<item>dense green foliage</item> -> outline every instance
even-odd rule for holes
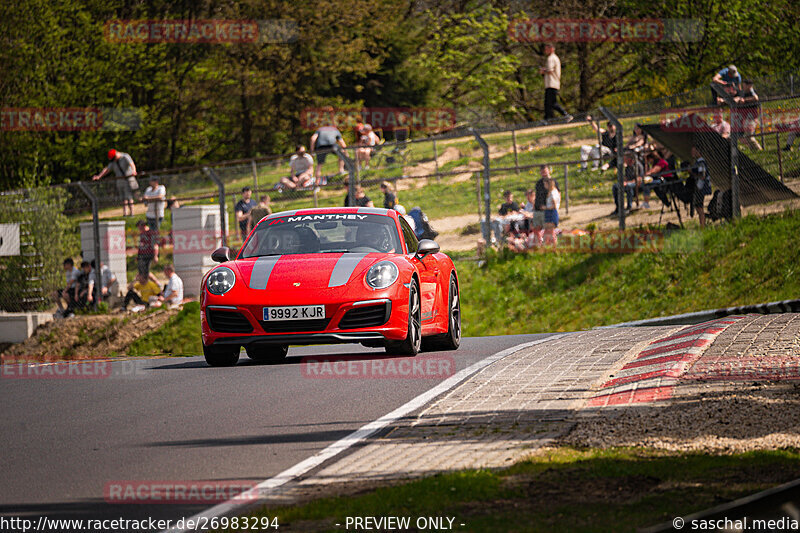
[[[760,218],[748,216],[733,224],[726,224],[701,231],[680,231],[668,236],[663,251],[628,254],[610,253],[601,254],[563,253],[501,254],[482,268],[473,263],[459,263],[465,335],[489,335],[581,330],[621,322],[703,310],[796,298],[800,291],[798,272],[800,253],[797,236],[800,231],[800,215],[796,210],[780,214]]]
[[[325,105],[358,107],[441,106],[457,109],[459,120],[471,121],[478,116],[517,122],[541,117],[543,88],[538,69],[543,60],[541,43],[520,43],[508,36],[508,23],[516,18],[567,18],[654,17],[695,19],[702,31],[702,39],[690,42],[607,43],[558,43],[563,66],[562,97],[570,110],[586,110],[600,102],[618,102],[674,92],[706,83],[715,70],[733,61],[747,77],[796,69],[800,60],[795,32],[800,10],[792,0],[776,0],[766,9],[756,0],[690,2],[677,0],[656,3],[634,0],[547,3],[535,0],[528,5],[503,1],[427,2],[408,0],[323,0],[296,2],[281,0],[246,0],[241,2],[127,1],[21,0],[0,5],[0,102],[4,108],[37,108],[92,107],[136,110],[142,122],[138,129],[65,132],[0,131],[0,187],[18,187],[25,172],[35,168],[59,182],[86,179],[103,167],[107,148],[119,148],[132,154],[140,169],[153,169],[288,151],[294,141],[308,142],[309,133],[300,122],[303,109]],[[116,42],[104,36],[104,26],[111,20],[207,19],[289,21],[296,25],[285,40],[229,44]]]

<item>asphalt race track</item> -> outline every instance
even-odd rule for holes
[[[320,379],[309,376],[308,365],[301,364],[302,356],[353,355],[355,360],[393,359],[397,364],[405,358],[389,358],[380,350],[351,345],[290,348],[288,363],[274,366],[255,364],[243,354],[236,368],[209,368],[202,357],[141,359],[112,362],[110,376],[101,379],[61,378],[0,379],[2,433],[0,437],[0,517],[112,519],[175,519],[191,516],[214,504],[108,503],[106,496],[107,485],[122,481],[185,482],[196,480],[259,482],[277,474],[320,451],[332,443],[411,400],[459,370],[506,348],[548,336],[544,334],[463,339],[459,351],[420,354],[417,358],[453,356],[455,372],[423,378],[369,377]]]

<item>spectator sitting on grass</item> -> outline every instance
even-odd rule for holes
[[[81,271],[74,266],[74,261],[71,257],[63,260],[63,267],[65,274],[65,289],[54,291],[51,296],[53,300],[56,304],[58,309],[54,315],[54,318],[60,318],[64,317],[66,312],[72,305],[74,293],[74,286]]]
[[[600,128],[590,115],[587,115],[587,120],[597,134],[599,132],[601,139],[600,145],[584,145],[580,147],[581,167],[582,170],[586,170],[588,160],[592,160],[593,169],[597,170],[600,164],[601,159],[608,156],[612,158],[616,156],[617,141],[616,134],[616,127],[610,120],[607,124],[607,129]],[[603,170],[608,169],[608,164],[603,164]]]
[[[358,147],[356,151],[357,164],[359,164],[361,168],[368,168],[371,157],[374,151],[375,146],[381,143],[380,137],[373,131],[372,126],[368,124],[364,124],[359,134],[358,141]]]
[[[94,302],[94,289],[95,281],[91,264],[87,261],[82,261],[81,266],[80,273],[77,278],[73,288],[74,294],[73,296],[72,307],[67,310],[67,315],[73,314],[76,309],[81,309]]]
[[[184,298],[184,291],[183,282],[179,276],[175,273],[173,265],[167,264],[164,268],[164,274],[168,277],[168,282],[161,294],[158,297],[158,302],[161,303],[165,302],[171,307],[176,307],[181,306]]]
[[[138,306],[131,309],[133,311],[140,311],[149,306],[151,301],[156,302],[158,296],[161,292],[157,282],[152,279],[147,275],[140,272],[136,276],[135,280],[129,284],[127,293],[124,300],[122,310],[127,312],[128,306],[132,301]]]
[[[295,189],[299,187],[310,187],[314,182],[313,172],[314,168],[314,164],[313,157],[306,152],[305,146],[299,143],[296,147],[296,152],[289,159],[290,173],[288,177],[282,177],[280,182],[279,189],[284,188]]]
[[[116,277],[109,267],[101,261],[100,274],[100,300],[108,302],[110,307],[113,306],[113,299],[119,295],[119,285]],[[91,261],[93,283],[96,279],[96,264],[94,260]]]

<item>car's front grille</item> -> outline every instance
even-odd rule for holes
[[[373,305],[367,305],[353,308],[347,311],[339,323],[339,329],[351,329],[369,327],[374,327],[382,325],[388,321],[390,314],[390,302]]]
[[[231,333],[249,333],[253,331],[253,328],[249,321],[239,312],[215,310],[206,309],[206,315],[209,326],[214,332]]]
[[[289,332],[305,332],[324,331],[331,319],[324,319],[301,320],[279,321],[259,321],[260,324],[264,331],[268,333]]]

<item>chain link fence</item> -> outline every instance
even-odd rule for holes
[[[344,205],[351,191],[362,205],[369,199],[375,207],[400,204],[409,212],[418,206],[439,234],[437,240],[446,251],[473,250],[482,242],[501,244],[532,224],[522,215],[500,216],[500,207],[510,197],[522,210],[527,202],[533,203],[543,167],[547,167],[560,194],[558,233],[670,224],[682,225],[699,210],[685,189],[695,157],[692,146],[706,159],[714,192],[719,190],[713,219],[737,217],[737,204],[743,214],[796,208],[800,179],[798,93],[793,75],[755,81],[758,103],[739,101],[710,86],[670,97],[600,110],[574,119],[506,126],[487,124],[473,129],[462,123],[444,134],[412,139],[407,132],[379,132],[380,142],[372,147],[353,145],[326,155],[312,153],[314,168],[302,179],[292,180],[292,154],[225,162],[208,166],[146,171],[136,177],[132,213],[125,206],[125,190],[115,178],[0,194],[0,224],[19,227],[19,254],[0,257],[0,273],[6,281],[0,304],[2,310],[54,310],[52,295],[66,283],[63,259],[71,256],[77,265],[98,255],[119,281],[118,295],[139,271],[138,250],[142,242],[141,220],[156,232],[160,252],[148,268],[157,275],[182,252],[201,242],[192,258],[183,260],[185,268],[203,269],[212,249],[222,243],[237,249],[254,220],[240,219],[237,206],[246,194],[263,212]],[[164,186],[163,198],[152,202],[143,201],[150,186]],[[614,186],[631,193],[632,210],[618,209],[628,194],[611,194]],[[631,185],[625,168],[642,166]],[[660,157],[647,156],[655,150],[668,161],[668,168],[658,168]],[[719,118],[730,125],[730,135],[719,134]],[[702,206],[710,215],[712,195],[705,195]]]

